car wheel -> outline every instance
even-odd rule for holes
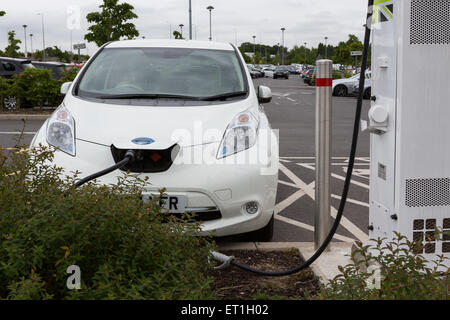
[[[364,93],[364,99],[370,99],[371,97],[371,88],[368,88]]]
[[[6,110],[17,110],[17,98],[14,96],[10,96],[4,99],[4,103],[3,105]]]
[[[264,227],[258,230],[249,233],[245,235],[245,240],[255,242],[269,242],[272,240],[274,231],[274,214],[268,224]]]
[[[336,87],[334,91],[334,95],[337,96],[344,97],[348,95],[348,90],[346,86],[340,85]]]

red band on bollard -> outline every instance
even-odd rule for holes
[[[332,87],[332,79],[330,78],[317,78],[316,81],[316,86],[319,87]]]

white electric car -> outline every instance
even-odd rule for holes
[[[179,40],[129,40],[109,43],[100,48],[82,69],[74,82],[64,84],[60,92],[66,95],[63,103],[42,126],[31,143],[32,148],[41,144],[57,147],[53,163],[67,172],[80,171],[82,178],[103,170],[121,161],[127,151],[132,150],[137,154],[135,161],[97,180],[100,184],[115,184],[125,172],[139,173],[150,178],[143,199],[157,195],[163,187],[167,190],[162,204],[170,215],[194,211],[201,221],[203,233],[219,236],[248,233],[256,240],[267,241],[271,239],[278,178],[278,141],[275,133],[271,128],[262,104],[271,101],[271,89],[261,86],[255,89],[243,58],[237,48],[230,44]]]

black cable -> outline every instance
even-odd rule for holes
[[[132,150],[128,150],[123,160],[122,160],[113,166],[96,173],[84,178],[79,181],[74,185],[75,189],[80,187],[88,182],[93,180],[110,173],[118,169],[120,169],[127,165],[129,163],[134,161],[136,157],[135,152]]]
[[[314,255],[301,265],[293,269],[279,272],[275,271],[262,271],[240,263],[233,259],[230,263],[242,269],[265,276],[287,276],[298,272],[308,267],[317,260],[331,242],[339,226],[345,207],[353,171],[359,133],[365,81],[365,72],[367,68],[367,64],[369,52],[371,29],[371,19],[372,15],[371,10],[374,0],[368,0],[368,10],[365,34],[363,55],[359,85],[359,91],[356,110],[352,142],[349,163],[340,206],[333,225],[327,237]]]

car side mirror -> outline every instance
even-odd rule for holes
[[[66,95],[68,93],[69,89],[72,84],[72,82],[65,82],[67,83],[63,83],[61,87],[60,92],[62,95]]]
[[[259,86],[258,89],[258,99],[259,103],[263,104],[266,103],[270,103],[272,100],[272,95],[271,90],[269,87],[263,86]]]

